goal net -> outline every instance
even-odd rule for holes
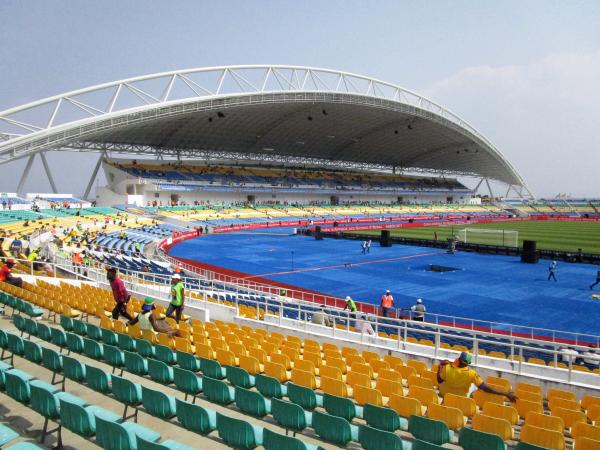
[[[462,242],[467,243],[491,245],[515,247],[518,247],[518,231],[501,229],[475,228],[464,228],[459,231],[457,235],[458,239]]]

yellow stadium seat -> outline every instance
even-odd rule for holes
[[[294,362],[294,369],[298,369],[312,373],[314,375],[316,375],[315,365],[312,361],[304,359],[296,359]]]
[[[319,373],[320,377],[327,377],[342,381],[343,380],[341,371],[339,368],[325,365],[322,365],[319,370]]]
[[[355,354],[350,354],[345,357],[347,365],[351,367],[354,364],[362,364],[366,365],[366,361],[365,360],[361,355]]]
[[[304,360],[311,361],[314,365],[316,369],[319,369],[322,364],[322,360],[321,355],[319,350],[318,354],[317,352],[308,351],[310,350],[306,347],[305,348],[302,357]]]
[[[142,339],[146,340],[151,343],[154,344],[158,343],[157,333],[152,330],[141,330],[141,335]]]
[[[403,387],[401,382],[395,381],[388,379],[379,377],[376,383],[376,387],[381,393],[385,397],[391,397],[392,394],[399,395],[403,395],[404,392]]]
[[[559,407],[555,407],[552,411],[552,415],[560,418],[564,421],[564,425],[566,428],[570,428],[577,422],[586,422],[586,416],[584,412],[580,410],[578,411],[570,409]]]
[[[228,346],[225,340],[221,338],[212,338],[211,337],[210,342],[211,347],[215,350],[220,349],[227,350]]]
[[[581,406],[578,401],[570,400],[558,397],[555,397],[548,401],[549,408],[552,412],[556,408],[560,408],[569,409],[577,411],[581,410]]]
[[[394,370],[383,370],[378,373],[378,379],[386,379],[398,382],[398,383],[402,384],[403,379],[401,374]]]
[[[338,368],[341,372],[344,376],[347,372],[347,366],[345,361],[341,359],[337,359],[329,358],[326,361],[326,366],[331,367]]]
[[[266,361],[264,364],[264,374],[271,377],[276,378],[280,383],[284,383],[290,380],[286,370],[285,366],[276,362]]]
[[[302,339],[296,336],[287,336],[286,342],[294,344],[294,346],[298,346],[301,347],[303,346],[303,342]]]
[[[543,398],[541,394],[527,391],[520,391],[520,392],[516,394],[519,399],[521,399],[539,403],[543,403]]]
[[[521,441],[552,450],[565,450],[565,441],[563,433],[555,431],[548,430],[530,425],[525,425],[521,430],[520,439]]]
[[[586,410],[591,409],[589,408],[593,405],[600,405],[600,396],[584,395],[581,402],[581,406]]]
[[[230,342],[228,345],[230,351],[238,358],[241,356],[246,356],[247,352],[246,348],[242,343],[238,342]]]
[[[546,361],[542,359],[533,357],[531,357],[527,359],[527,362],[531,364],[541,365],[545,366],[546,365]]]
[[[439,404],[439,398],[437,394],[434,390],[421,387],[413,385],[409,387],[409,389],[407,397],[414,398],[419,400],[423,406],[427,406],[431,403],[435,404]]]
[[[401,376],[404,380],[408,380],[411,376],[416,376],[417,372],[415,368],[410,366],[400,365],[394,367],[394,371],[395,369]]]
[[[290,362],[295,360],[299,358],[300,354],[300,352],[298,348],[290,347],[282,347],[281,350],[281,355],[285,355],[289,358]]]
[[[291,370],[292,367],[290,358],[287,354],[283,354],[274,353],[270,355],[270,361],[281,365],[287,370]]]
[[[342,347],[341,352],[344,358],[349,358],[347,357],[352,355],[356,356],[359,356],[359,352],[358,351],[356,348],[348,347]]]
[[[497,358],[506,359],[506,354],[502,352],[494,351],[490,351],[487,356]]]
[[[433,390],[435,387],[434,383],[429,379],[427,378],[423,378],[419,376],[415,375],[411,375],[408,379],[408,386],[413,386],[413,385]]]
[[[473,417],[477,412],[477,406],[475,402],[472,398],[462,396],[449,393],[445,395],[443,404],[446,406],[456,408],[460,410],[464,416]]]
[[[354,389],[356,385],[359,385],[367,387],[372,387],[371,380],[369,376],[364,374],[353,372],[348,372],[346,379],[346,383]]]
[[[435,404],[436,403],[429,403],[427,410],[427,417],[432,419],[439,420],[447,424],[448,428],[452,430],[457,430],[463,427],[465,424],[463,413],[460,409],[448,406]]]
[[[502,390],[507,392],[512,391],[512,385],[510,381],[504,378],[495,377],[491,376],[487,376],[485,380],[485,383],[492,386],[497,387],[498,387]]]
[[[321,346],[319,342],[314,340],[309,339],[305,339],[304,342],[304,347],[305,351],[310,350],[311,352],[320,353],[321,351]]]
[[[250,375],[254,375],[262,372],[261,364],[259,363],[258,359],[252,356],[239,356],[239,367],[247,371]]]
[[[541,413],[531,411],[527,413],[525,420],[525,424],[530,425],[541,428],[557,431],[562,433],[565,427],[564,421],[561,417],[555,416],[551,416]]]
[[[576,439],[575,440],[575,450],[600,450],[600,440],[595,440],[585,437],[581,437]]]
[[[325,393],[341,397],[348,397],[348,392],[347,385],[343,381],[325,376],[320,377],[321,386],[321,390]]]
[[[577,400],[576,397],[575,393],[568,391],[560,389],[554,388],[550,388],[547,392],[546,397],[549,402],[553,400],[555,398],[560,398],[568,400],[575,401]]]
[[[391,365],[389,366],[393,368],[399,365],[404,365],[404,361],[399,357],[391,355],[385,355],[383,359]]]
[[[510,422],[505,419],[489,416],[482,414],[478,414],[472,417],[472,428],[475,430],[497,435],[504,441],[512,440],[513,436],[513,430]]]
[[[337,345],[335,344],[327,343],[323,343],[322,345],[322,349],[324,353],[328,351],[339,353],[340,351]]]
[[[523,392],[524,391],[536,393],[542,395],[542,390],[540,386],[521,382],[520,382],[516,384],[515,394],[516,393]]]
[[[382,394],[379,390],[368,387],[363,386],[356,384],[353,389],[353,397],[358,405],[362,405],[367,404],[371,404],[377,406],[384,406]]]
[[[421,403],[418,399],[404,397],[400,395],[392,394],[389,400],[388,406],[395,411],[402,417],[408,418],[412,415],[423,416],[423,409]]]
[[[428,370],[421,373],[421,378],[425,379],[430,380],[433,386],[438,387],[439,385],[437,378],[437,372],[438,368],[436,367],[435,366],[435,370]]]
[[[383,360],[377,359],[371,359],[368,363],[371,367],[374,373],[378,375],[380,371],[385,370],[389,370],[390,368],[389,363]]]
[[[222,365],[236,366],[238,365],[238,361],[234,353],[229,350],[221,349],[217,349],[216,352],[216,358],[218,362]]]
[[[291,379],[292,383],[309,388],[313,390],[317,388],[317,382],[314,373],[294,368],[291,373]]]
[[[366,364],[367,363],[354,362],[351,366],[351,371],[353,372],[362,373],[366,375],[371,379],[373,378],[373,370],[370,365]]]
[[[591,404],[587,409],[587,416],[590,420],[595,422],[598,423],[600,422],[600,404]]]
[[[161,345],[174,349],[174,342],[173,338],[169,335],[165,333],[158,333],[158,343]]]
[[[600,441],[600,427],[589,424],[583,421],[578,421],[573,423],[571,429],[571,436],[576,440],[579,438],[583,437],[598,441]]]
[[[264,341],[261,345],[261,349],[265,351],[267,355],[270,355],[277,352],[279,347],[278,344],[276,344],[266,341]]]
[[[411,367],[413,367],[419,375],[423,372],[428,370],[428,368],[427,364],[421,361],[420,361],[409,359],[406,364],[406,366]]]
[[[517,399],[516,404],[515,402],[515,407],[519,414],[521,418],[525,419],[528,412],[533,411],[539,413],[543,413],[543,406],[541,403],[528,401],[527,400]]]
[[[264,364],[268,359],[267,354],[262,348],[254,348],[252,347],[248,349],[248,356],[250,356],[256,358],[260,364]]]
[[[486,402],[482,410],[482,413],[487,416],[498,418],[506,420],[513,426],[517,424],[519,420],[519,414],[516,408],[512,406],[507,406],[491,402]]]
[[[478,388],[473,394],[473,398],[479,408],[483,408],[483,407],[486,402],[490,402],[500,404],[504,404],[504,396],[489,393],[484,391]]]
[[[183,352],[192,353],[193,353],[193,349],[190,340],[186,338],[178,337],[174,337],[174,342],[175,350]]]

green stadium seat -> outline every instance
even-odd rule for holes
[[[234,401],[235,392],[234,388],[222,381],[205,376],[203,378],[203,391],[205,396],[211,401],[222,405],[226,405]]]
[[[272,377],[260,374],[256,374],[255,377],[255,382],[257,390],[264,396],[268,398],[277,398],[279,399],[286,395],[287,395],[287,386],[283,385],[276,379]]]
[[[82,337],[74,333],[68,332],[66,334],[66,346],[68,350],[68,354],[72,352],[80,354],[83,353],[84,347],[84,342]]]
[[[10,397],[19,402],[24,404],[28,404],[31,396],[29,383],[34,377],[28,373],[15,369],[11,369],[4,372],[5,378],[5,388],[6,392]]]
[[[59,353],[54,350],[47,347],[42,347],[42,366],[49,370],[53,372],[53,375],[51,383],[54,384],[57,375],[62,373],[63,370],[62,357]]]
[[[142,402],[144,409],[148,414],[164,419],[168,420],[176,415],[176,405],[174,397],[172,397],[160,391],[155,390],[142,386]]]
[[[453,434],[444,422],[423,417],[414,415],[411,415],[408,420],[408,431],[417,439],[437,445],[442,445],[451,442]]]
[[[86,333],[88,338],[97,341],[101,341],[102,339],[102,329],[98,326],[88,323],[86,325]]]
[[[10,428],[2,424],[0,424],[0,447],[4,446],[4,445],[20,436],[19,434]]]
[[[64,315],[60,315],[60,325],[63,329],[64,331],[69,332],[73,331],[73,319]]]
[[[96,431],[96,417],[100,417],[108,421],[117,422],[120,420],[120,416],[94,405],[88,406],[83,406],[64,399],[60,399],[60,405],[61,425],[76,434],[85,438],[89,438],[95,435]]]
[[[133,417],[137,419],[138,406],[142,403],[142,394],[141,385],[138,384],[119,376],[113,375],[112,378],[112,393],[117,401],[125,405],[123,416],[124,421],[127,417],[127,411],[129,407],[134,408],[134,412]]]
[[[221,367],[220,363],[218,361],[205,358],[200,358],[200,367],[203,374],[211,378],[220,380],[226,378],[226,372],[225,368]]]
[[[6,350],[8,347],[8,339],[7,332],[3,330],[0,330],[0,348],[2,348],[3,350],[1,358],[3,361],[4,357],[4,350]]]
[[[112,367],[112,374],[118,369],[122,372],[125,365],[124,358],[124,354],[122,350],[115,346],[106,344],[104,346],[104,361]]]
[[[87,336],[87,324],[81,320],[76,319],[72,319],[72,326],[73,332],[77,334],[82,337]]]
[[[61,350],[66,347],[66,333],[62,330],[58,328],[54,327],[50,327],[51,333],[51,343],[59,347]]]
[[[465,450],[478,450],[482,449],[497,450],[505,450],[505,444],[501,437],[497,435],[479,431],[464,426],[460,431],[459,436],[459,445]]]
[[[347,420],[318,411],[314,411],[312,417],[312,428],[315,430],[316,434],[326,441],[342,446],[346,446],[351,441],[358,441],[358,427],[350,424]]]
[[[323,396],[323,407],[328,414],[346,419],[350,422],[356,417],[362,416],[363,412],[363,408],[357,405],[350,399],[336,396],[325,393]]]
[[[204,435],[208,434],[216,429],[216,412],[212,410],[176,398],[176,411],[177,419],[179,422],[185,429]]]
[[[275,398],[271,398],[271,409],[274,420],[282,427],[286,429],[286,433],[291,430],[295,434],[302,431],[306,428],[312,425],[312,413],[303,409],[302,407],[294,403]]]
[[[13,318],[13,324],[18,331],[20,331],[20,336],[24,336],[23,335],[25,331],[25,317],[20,315],[15,315]]]
[[[38,334],[38,321],[30,318],[26,318],[25,321],[25,330],[31,339],[32,336],[37,336]]]
[[[235,404],[244,413],[260,418],[264,417],[271,412],[271,401],[262,396],[259,392],[248,390],[236,385],[235,390]]]
[[[49,342],[51,341],[51,327],[45,324],[41,323],[37,323],[37,336],[44,341]]]
[[[8,349],[11,353],[10,361],[13,365],[14,357],[15,355],[20,356],[24,356],[24,345],[23,338],[15,334],[11,333],[7,333],[8,345]]]
[[[41,363],[42,359],[42,347],[38,344],[27,339],[23,340],[24,348],[24,358],[33,363],[37,364]]]
[[[154,344],[155,354],[155,358],[160,361],[164,362],[165,364],[172,365],[177,363],[176,355],[175,352],[168,347],[160,344]]]
[[[150,358],[147,359],[148,369],[148,373],[151,379],[156,382],[162,384],[168,385],[174,382],[174,377],[173,368],[161,361]]]
[[[127,370],[132,373],[140,376],[144,376],[148,374],[148,364],[146,359],[137,353],[133,353],[128,351],[124,351],[124,363]]]
[[[130,336],[125,334],[119,333],[117,333],[118,347],[122,350],[131,352],[136,351],[136,340]]]
[[[112,381],[111,374],[97,367],[90,365],[86,364],[86,382],[89,387],[94,390],[103,394],[107,394],[112,392]]]
[[[186,445],[180,443],[174,440],[169,440],[159,443],[146,440],[139,436],[137,436],[137,442],[138,450],[194,450],[194,447],[190,447]]]
[[[365,404],[363,408],[363,417],[369,426],[383,431],[394,432],[399,429],[407,430],[408,426],[408,421],[404,418],[400,417],[397,412],[390,408],[377,406],[369,404]]]
[[[103,355],[104,353],[102,344],[92,339],[84,338],[84,353],[86,356],[95,360],[103,360]]]
[[[318,450],[322,448],[311,444],[308,444],[294,437],[286,436],[272,431],[264,427],[263,434],[263,446],[265,450]]]
[[[447,448],[442,446],[416,439],[412,442],[412,445],[411,450],[444,450]]]
[[[194,404],[197,396],[202,392],[202,377],[191,371],[173,366],[173,379],[174,383],[180,391],[185,393],[185,401],[191,395],[193,399]]]
[[[230,366],[226,366],[226,376],[230,383],[235,386],[239,386],[243,388],[249,388],[255,386],[255,377],[250,375],[246,370],[238,367]]]
[[[149,342],[144,339],[135,339],[137,353],[141,356],[147,358],[155,358],[155,348],[153,344]]]
[[[137,441],[136,436],[139,436],[148,441],[155,442],[160,439],[160,433],[131,422],[125,422],[119,423],[106,420],[100,417],[96,417],[96,443],[106,450],[137,450]]]
[[[200,370],[200,361],[193,354],[186,352],[181,351],[177,351],[176,354],[177,364],[182,368],[190,371],[197,372]]]
[[[84,382],[86,378],[86,366],[82,362],[75,358],[68,356],[62,356],[63,373],[64,377],[70,379],[79,383]]]
[[[27,302],[23,302],[23,313],[31,317],[35,317],[38,318],[43,316],[44,312],[44,310],[35,307],[31,304]]]
[[[313,389],[301,386],[295,384],[290,382],[291,383],[287,383],[287,395],[290,400],[294,403],[298,404],[304,408],[304,409],[313,410],[318,407],[323,405],[323,399],[322,395],[316,394]]]
[[[250,450],[262,445],[263,429],[262,427],[255,426],[243,420],[230,418],[217,412],[216,418],[217,424],[217,431],[220,438],[228,445],[237,449],[245,449]]]
[[[398,435],[393,432],[384,431],[364,425],[359,427],[359,434],[358,439],[364,450],[403,450],[403,442],[399,435]],[[482,447],[481,450],[486,447]]]
[[[106,345],[117,346],[118,344],[118,334],[113,331],[107,329],[101,328],[101,338],[102,342]]]

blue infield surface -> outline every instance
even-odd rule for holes
[[[205,236],[178,244],[169,252],[172,256],[190,259],[340,297],[350,295],[356,300],[377,304],[385,289],[391,289],[397,307],[410,307],[418,297],[423,298],[429,312],[499,322],[600,335],[600,299],[591,298],[592,293],[600,294],[600,284],[596,291],[590,291],[589,286],[595,279],[598,266],[558,262],[557,282],[547,281],[549,261],[543,260],[536,264],[524,264],[516,257],[501,256],[459,252],[455,255],[448,255],[443,250],[422,247],[395,245],[390,248],[382,248],[375,240],[369,254],[362,254],[359,241],[327,239],[320,241],[304,236],[290,236],[290,229]],[[432,264],[459,268],[453,272],[433,272],[428,269]]]

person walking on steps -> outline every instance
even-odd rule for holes
[[[175,319],[178,323],[180,322],[184,306],[185,292],[184,285],[178,272],[172,276],[171,297],[171,301],[166,311],[166,317],[172,317],[173,313],[175,313]]]
[[[600,284],[600,270],[598,270],[596,275],[596,279],[594,283],[590,286],[590,290],[592,290],[596,285]]]
[[[115,302],[115,306],[112,312],[112,319],[117,320],[121,315],[130,321],[133,319],[127,311],[127,304],[130,300],[130,296],[122,280],[118,276],[116,267],[109,267],[107,270],[107,280],[109,281]]]
[[[346,299],[346,303],[344,309],[344,310],[348,309],[349,311],[349,326],[351,327],[355,327],[356,312],[357,310],[356,304],[354,300],[349,296],[347,296]]]
[[[394,305],[394,300],[392,295],[391,294],[389,288],[383,296],[382,294],[381,300],[382,316],[385,317],[389,317],[389,312],[393,310],[392,309]]]
[[[554,260],[550,263],[549,268],[549,272],[548,279],[546,280],[550,281],[550,279],[553,279],[556,283],[557,279],[556,276],[557,264],[556,260]]]

